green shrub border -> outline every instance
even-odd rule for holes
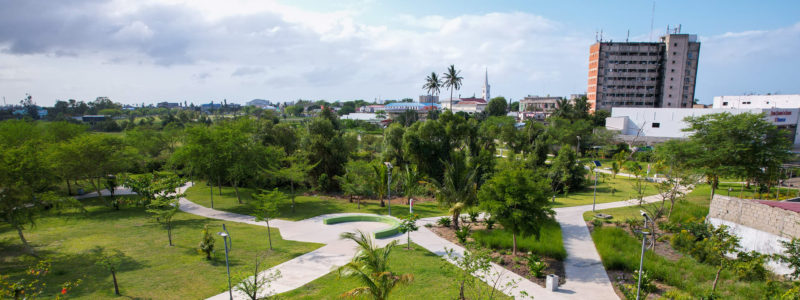
[[[379,239],[396,235],[400,233],[400,222],[395,219],[389,217],[373,215],[346,215],[344,216],[332,217],[324,219],[323,223],[327,225],[349,222],[358,222],[362,221],[369,222],[379,222],[391,225],[391,227],[386,229],[376,231],[372,233],[373,238]]]

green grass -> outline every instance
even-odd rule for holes
[[[529,236],[525,237],[517,236],[517,242],[518,250],[524,252],[531,252],[563,261],[566,257],[566,251],[563,245],[563,241],[561,229],[558,223],[554,221],[543,225],[538,242],[534,236]],[[472,236],[479,245],[494,249],[512,249],[512,236],[511,232],[503,229],[488,230],[479,230],[472,233]]]
[[[291,213],[291,202],[289,201],[279,204],[278,218],[290,220],[301,220],[325,214],[338,213],[370,213],[382,215],[388,214],[388,207],[380,207],[378,200],[362,200],[360,210],[355,202],[350,203],[346,200],[313,196],[296,196],[295,212]],[[247,201],[251,200],[250,194],[254,192],[254,189],[240,188],[239,190],[244,204],[238,204],[234,189],[229,187],[223,187],[221,197],[216,186],[213,195],[215,209],[242,214],[252,215],[252,209],[247,205]],[[210,194],[208,186],[203,181],[199,181],[186,191],[186,198],[202,206],[210,207]],[[436,202],[414,202],[414,213],[418,214],[420,218],[448,215],[447,209],[440,208]],[[403,217],[409,214],[409,205],[398,205],[392,204],[392,216]]]
[[[612,178],[610,174],[603,174],[598,178],[597,193],[597,199],[596,203],[603,203],[620,201],[632,199],[637,197],[634,186],[635,180],[619,176]],[[593,204],[594,191],[593,186],[594,182],[592,179],[582,191],[570,191],[565,198],[563,193],[556,195],[554,207],[565,207]],[[654,195],[658,193],[653,183],[647,182],[644,191],[644,196]],[[613,187],[614,191],[613,196],[611,192]]]
[[[458,299],[458,287],[454,279],[457,270],[455,266],[412,242],[413,246],[411,251],[405,250],[405,246],[397,246],[392,252],[390,258],[390,267],[393,272],[401,274],[413,274],[414,279],[410,284],[398,287],[391,293],[391,298],[396,299]],[[295,290],[278,295],[282,299],[340,299],[341,294],[359,286],[358,282],[351,278],[338,278],[338,272],[334,271]],[[512,299],[501,294],[498,299]]]
[[[690,294],[695,298],[709,294],[716,272],[716,267],[700,263],[689,256],[683,257],[676,261],[671,261],[648,250],[645,255],[644,270],[648,272],[652,278]],[[612,227],[598,227],[591,234],[606,269],[615,270],[621,270],[631,272],[638,269],[638,265],[641,248],[641,242],[620,228]],[[717,295],[725,299],[763,299],[767,292],[767,283],[740,281],[729,270],[723,270],[717,290]]]
[[[227,287],[227,280],[223,240],[216,235],[216,252],[212,261],[207,261],[197,250],[203,226],[207,224],[212,232],[221,231],[222,222],[180,212],[174,217],[173,242],[175,246],[168,246],[166,230],[153,219],[143,208],[129,207],[116,211],[104,205],[96,198],[84,202],[89,213],[65,212],[49,212],[38,220],[35,227],[24,231],[27,239],[35,246],[38,253],[44,257],[52,260],[52,272],[44,278],[48,288],[44,298],[53,298],[64,281],[82,279],[83,283],[69,294],[71,298],[84,299],[105,299],[114,298],[110,273],[94,265],[94,260],[86,251],[96,246],[122,250],[131,259],[121,267],[117,275],[123,297],[147,299],[199,299],[209,297],[224,291]],[[233,244],[230,253],[232,275],[251,270],[257,253],[265,253],[262,263],[263,267],[273,266],[318,248],[319,244],[284,241],[277,229],[272,229],[273,251],[267,251],[267,231],[265,227],[226,222],[227,228],[233,238]],[[16,231],[4,224],[0,226],[0,274],[8,275],[13,279],[19,278],[34,261],[31,257],[22,254],[22,248]]]

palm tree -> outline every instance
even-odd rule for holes
[[[573,107],[570,101],[565,98],[563,98],[556,101],[556,107],[551,114],[553,116],[570,119],[573,111]]]
[[[426,77],[426,82],[423,86],[423,89],[426,89],[429,95],[438,95],[440,92],[440,88],[442,87],[442,83],[438,76],[434,71],[430,75]]]
[[[386,247],[378,248],[373,242],[364,232],[358,231],[356,233],[348,232],[340,234],[342,239],[348,239],[353,241],[358,245],[359,249],[353,260],[338,269],[339,276],[352,277],[357,279],[363,286],[355,288],[342,294],[341,297],[354,297],[367,296],[377,300],[383,300],[387,299],[394,288],[400,284],[406,284],[413,281],[413,274],[395,274],[390,271],[389,266],[389,257],[392,250],[397,244],[397,240],[390,242]]]
[[[447,70],[447,71],[444,75],[444,79],[443,86],[450,89],[451,92],[450,97],[450,102],[449,107],[452,111],[452,104],[453,90],[460,90],[461,84],[463,77],[459,76],[460,72],[455,69],[454,65],[451,65]]]
[[[474,205],[477,199],[477,167],[470,167],[465,154],[461,152],[453,152],[451,155],[451,164],[445,164],[443,180],[440,182],[434,179],[430,179],[436,188],[436,198],[439,203],[450,208],[449,212],[452,214],[452,225],[455,230],[460,229],[458,224],[460,213],[462,210]]]

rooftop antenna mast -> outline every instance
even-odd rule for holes
[[[651,15],[651,26],[650,31],[649,42],[653,42],[652,36],[654,28],[654,23],[655,5],[655,1],[653,1],[653,3]]]
[[[626,43],[629,42],[630,30],[628,29],[626,37]]]

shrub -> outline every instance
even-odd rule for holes
[[[670,238],[670,243],[673,248],[677,250],[682,252],[687,253],[693,248],[695,241],[695,237],[686,230],[681,230],[681,233],[673,234]]]
[[[539,278],[544,276],[543,271],[548,266],[546,262],[542,261],[542,259],[538,255],[532,254],[530,251],[527,256],[525,256],[529,270],[531,276]]]
[[[566,259],[566,252],[563,245],[563,240],[560,226],[554,220],[543,225],[539,240],[532,236],[517,236],[517,245],[519,250],[560,260]],[[508,249],[512,248],[512,236],[511,232],[505,229],[497,229],[495,230],[479,230],[472,233],[472,236],[479,245],[494,249]]]
[[[205,254],[207,260],[211,260],[211,254],[214,249],[215,240],[214,236],[208,229],[207,223],[202,230],[202,238],[199,247],[200,252]]]
[[[594,227],[602,227],[604,224],[603,220],[595,218],[595,219],[592,220],[591,223]]]
[[[667,291],[663,294],[663,298],[669,299],[672,300],[692,300],[693,298],[689,295],[684,292],[681,291],[676,289],[672,289]]]
[[[649,273],[645,270],[644,270],[641,275],[641,286],[642,290],[648,292],[648,293],[653,292],[657,289],[652,279],[648,274]],[[639,280],[639,275],[640,275],[638,270],[636,270],[633,274],[634,281],[638,284]]]
[[[455,234],[457,238],[460,243],[464,244],[467,242],[467,238],[471,235],[470,234],[471,225],[467,225],[465,226],[461,226],[455,233]]]
[[[427,228],[432,228],[433,226],[433,224],[429,223],[427,223],[423,226]]]
[[[489,218],[485,219],[485,221],[487,230],[492,230],[496,222],[496,220],[492,218]]]
[[[473,223],[477,222],[480,212],[476,210],[471,210],[473,211],[469,211],[468,214],[470,221]]]
[[[738,253],[737,260],[733,267],[733,270],[740,279],[750,281],[762,281],[766,279],[768,271],[766,269],[764,265],[768,257],[755,251],[751,251],[749,252],[742,252]]]
[[[624,296],[626,300],[633,300],[637,299],[637,286],[632,284],[628,284],[618,283],[617,285],[620,290]],[[649,294],[649,293],[643,290],[641,292],[642,299],[646,299]]]
[[[452,220],[450,217],[442,217],[437,220],[437,224],[444,227],[448,227],[451,226]]]

